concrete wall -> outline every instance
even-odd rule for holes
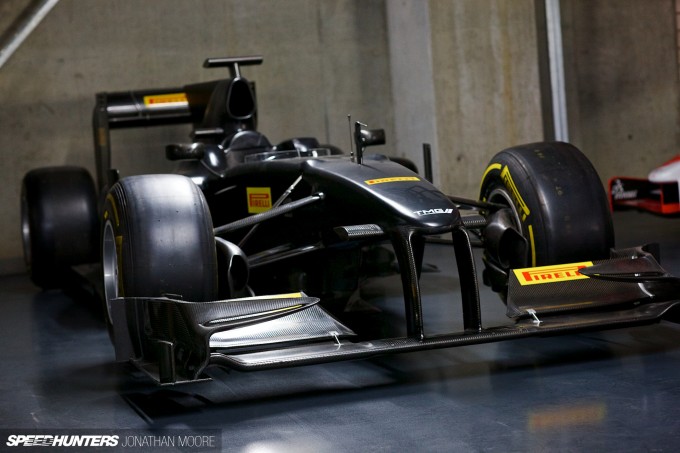
[[[95,92],[177,86],[219,77],[222,69],[206,70],[200,66],[206,56],[264,54],[264,65],[244,68],[244,74],[257,82],[260,128],[274,143],[292,136],[312,136],[348,148],[347,114],[374,127],[386,127],[388,144],[382,152],[411,158],[421,165],[421,143],[431,143],[435,152],[435,183],[447,192],[476,198],[480,176],[491,156],[503,147],[543,139],[535,5],[532,0],[172,0],[62,0],[0,71],[0,177],[4,184],[0,196],[0,274],[23,268],[19,224],[19,191],[23,173],[39,166],[70,164],[93,168],[91,117]],[[678,87],[672,0],[562,0],[569,122],[572,141],[585,150],[604,179],[614,174],[642,175],[678,150]],[[113,131],[114,164],[126,174],[171,169],[162,153],[166,143],[187,140],[188,127]],[[6,28],[30,0],[1,0],[0,5],[0,33]]]
[[[19,203],[21,178],[26,171],[41,166],[71,164],[94,170],[91,119],[95,92],[170,87],[222,77],[227,69],[202,69],[204,57],[264,54],[264,65],[244,68],[243,74],[256,81],[259,100],[259,127],[273,143],[295,136],[314,136],[347,149],[349,142],[347,114],[374,127],[387,127],[387,142],[393,142],[391,93],[384,9],[383,1],[340,0],[287,0],[283,2],[264,0],[111,0],[94,2],[90,0],[61,0],[0,71],[0,148],[2,189],[0,203],[5,212],[0,218],[0,273],[22,269]],[[169,170],[172,166],[163,159],[165,143],[187,141],[188,128],[165,127],[112,132],[113,164],[125,174]],[[24,0],[0,1],[1,23],[8,27],[10,19],[30,3]]]
[[[563,32],[570,140],[584,151],[593,162],[603,180],[619,174],[646,177],[649,171],[680,152],[679,142],[678,91],[678,65],[676,55],[675,8],[673,0],[562,0]]]
[[[475,198],[478,194],[480,176],[493,154],[510,145],[541,140],[543,133],[533,0],[458,0],[454,1],[422,0],[394,0],[388,2],[388,33],[391,53],[392,81],[397,150],[422,165],[422,143],[429,143],[433,149],[434,182],[445,192]]]
[[[433,36],[430,21],[430,0],[389,0],[387,4],[387,17],[392,89],[392,101],[394,112],[394,121],[395,147],[399,155],[406,156],[416,163],[423,173],[423,144],[428,143],[433,149],[433,170],[439,168],[440,162],[438,152],[435,90],[433,70],[432,42],[437,39]],[[439,184],[441,179],[438,171],[433,171],[434,183]]]
[[[492,155],[506,146],[545,139],[543,119],[550,117],[541,98],[550,92],[540,86],[538,39],[545,39],[536,31],[543,0],[416,0],[393,0],[388,2],[388,31],[394,98],[396,139],[399,152],[420,161],[420,143],[429,142],[435,146],[435,183],[446,192],[476,197],[479,175]],[[561,0],[563,43],[569,140],[584,151],[593,162],[604,182],[614,175],[646,176],[650,170],[679,152],[678,66],[674,0]],[[423,10],[429,10],[429,15],[423,18]]]
[[[469,0],[442,2],[432,0],[430,12],[433,40],[432,45],[436,107],[437,138],[439,150],[441,187],[475,199],[478,194],[480,177],[491,157],[497,152],[509,145],[541,140],[543,136],[538,75],[534,8],[532,0]]]

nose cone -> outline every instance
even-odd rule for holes
[[[384,226],[395,225],[410,225],[414,227],[427,229],[447,227],[461,223],[460,214],[456,206],[442,193],[428,181],[399,164],[386,160],[365,160],[362,165],[345,160],[330,160],[321,159],[308,161],[305,172],[318,182],[318,188],[345,208],[358,223],[378,223]]]

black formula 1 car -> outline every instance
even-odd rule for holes
[[[496,154],[482,175],[479,201],[444,195],[405,160],[365,152],[368,146],[384,143],[384,132],[354,123],[352,151],[347,155],[310,137],[293,138],[273,146],[256,127],[257,111],[254,84],[240,74],[243,66],[262,63],[261,57],[207,59],[205,67],[229,67],[230,78],[178,88],[98,94],[93,118],[98,189],[85,169],[69,167],[35,169],[25,176],[22,193],[22,225],[26,259],[32,280],[41,287],[59,286],[66,270],[89,263],[100,263],[105,313],[117,359],[132,362],[162,385],[203,379],[209,366],[256,370],[369,357],[373,355],[450,347],[525,337],[649,323],[676,318],[680,281],[660,268],[652,245],[616,251],[608,199],[594,168],[580,151],[567,143],[534,143],[507,149]],[[192,143],[168,145],[166,155],[177,163],[176,173],[122,177],[111,168],[110,129],[175,123],[192,123]],[[460,331],[430,336],[424,329],[423,308],[428,301],[420,286],[424,252],[431,242],[445,243],[458,270],[463,321]],[[405,310],[405,336],[365,334],[344,314],[363,277],[393,269],[399,272]],[[490,328],[481,321],[479,281],[490,286],[507,306],[508,323]],[[472,247],[483,247],[484,272],[477,271]]]

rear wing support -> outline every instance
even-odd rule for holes
[[[111,163],[110,129],[189,123],[193,121],[187,98],[183,88],[169,88],[152,90],[103,93],[96,94],[96,103],[93,113],[93,129],[95,153],[95,160],[98,188],[102,190],[109,185],[109,173]]]

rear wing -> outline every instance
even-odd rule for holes
[[[210,58],[205,60],[203,66],[207,68],[226,67],[230,69],[231,79],[189,85],[179,88],[171,88],[118,92],[101,92],[96,94],[96,102],[93,114],[93,130],[98,189],[103,190],[110,182],[111,158],[110,130],[115,129],[193,123],[196,128],[203,122],[208,107],[218,87],[225,83],[233,84],[235,80],[249,86],[252,94],[252,117],[255,113],[254,100],[254,84],[242,78],[240,74],[240,66],[262,64],[262,56],[248,56],[244,57]]]

